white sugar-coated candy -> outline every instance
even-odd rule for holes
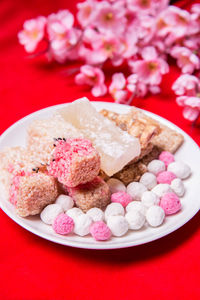
[[[42,210],[41,214],[40,212],[40,217],[43,222],[49,225],[53,224],[54,219],[61,213],[63,212],[63,208],[58,204],[51,204],[47,206]]]
[[[140,183],[141,183],[145,186],[146,186],[147,189],[150,190],[156,186],[157,185],[157,181],[156,177],[153,173],[147,172],[143,174],[140,179]]]
[[[153,227],[156,227],[160,226],[163,222],[165,217],[165,213],[163,209],[159,206],[151,206],[147,211],[146,215],[146,219],[149,225]]]
[[[143,214],[145,214],[146,211],[145,206],[140,202],[142,201],[133,201],[129,203],[126,207],[126,212],[134,211],[138,211]]]
[[[70,209],[65,213],[74,220],[79,216],[83,214],[84,214],[82,210],[76,207],[74,207]]]
[[[66,195],[62,195],[64,194],[60,195],[59,195],[55,202],[57,204],[61,205],[64,211],[65,212],[70,209],[74,206],[74,202],[72,198]]]
[[[114,236],[122,236],[128,231],[129,227],[129,225],[127,221],[124,216],[119,216],[120,215],[116,216],[109,216],[108,221],[107,219],[107,224],[111,231]]]
[[[110,179],[106,182],[108,185],[112,194],[120,191],[126,192],[126,187],[120,180],[113,178]]]
[[[110,204],[106,207],[105,214],[105,219],[107,222],[108,217],[113,216],[121,215],[124,216],[124,212],[125,214],[123,206],[119,203],[112,203]]]
[[[92,223],[92,218],[88,215],[84,214],[80,214],[82,215],[77,216],[74,221],[74,233],[80,236],[84,236],[88,234],[89,234],[90,230],[90,226]]]
[[[155,160],[157,159],[153,160],[148,164],[147,168],[149,172],[154,174],[155,175],[156,175],[161,172],[165,171],[165,165],[163,161],[157,160]]]
[[[172,163],[168,165],[168,171],[173,172],[178,178],[183,179],[184,179],[190,176],[191,172],[191,168],[189,166],[182,162],[178,161],[176,162],[172,162]]]
[[[134,210],[130,211],[125,215],[125,219],[126,219],[129,225],[129,229],[136,230],[138,230],[143,227],[143,226],[145,222],[145,217],[143,213],[142,215],[142,213],[138,211],[132,211]]]
[[[185,192],[185,188],[183,183],[181,179],[179,178],[175,178],[171,183],[171,187],[173,191],[174,191],[177,196],[181,197],[183,196]]]
[[[86,214],[90,216],[94,222],[101,221],[105,220],[104,219],[104,212],[100,209],[95,207],[90,209],[89,209]]]
[[[159,184],[153,188],[152,191],[154,193],[160,198],[163,196],[165,196],[163,195],[170,192],[174,192],[173,191],[169,184]]]
[[[141,199],[141,203],[146,207],[148,208],[154,205],[158,205],[160,201],[159,197],[154,193],[151,191],[148,191],[144,192]]]
[[[132,200],[140,201],[141,199],[142,194],[146,191],[147,191],[147,189],[142,183],[138,182],[134,182],[130,183],[127,187],[127,193],[134,199]]]

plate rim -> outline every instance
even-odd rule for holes
[[[49,233],[38,232],[38,230],[32,227],[28,224],[24,224],[23,221],[24,218],[19,217],[8,210],[3,206],[0,200],[0,207],[4,212],[7,215],[16,223],[23,228],[36,235],[52,242],[66,246],[74,247],[78,248],[96,250],[101,250],[118,249],[131,247],[149,243],[166,236],[182,227],[189,221],[199,212],[200,208],[200,199],[198,205],[182,222],[172,228],[165,230],[164,234],[156,233],[151,239],[147,238],[142,238],[138,241],[133,240],[132,242],[126,241],[120,243],[106,244],[106,242],[99,242],[101,243],[95,241],[91,244],[87,242],[82,244],[78,241],[72,241],[59,239],[55,240],[54,236],[49,235]],[[33,112],[20,119],[7,128],[0,136],[0,145],[1,142],[7,134],[20,124],[31,117],[46,110],[53,110],[59,109],[73,102],[74,101],[50,106],[49,106]],[[147,114],[148,116],[153,117],[157,120],[157,117],[162,124],[162,120],[163,122],[168,124],[170,128],[175,128],[179,132],[180,132],[184,135],[186,135],[197,149],[199,149],[198,144],[184,131],[176,125],[170,121],[156,114],[140,108],[137,108]],[[122,106],[130,109],[132,108],[132,106],[124,105],[110,102],[100,101],[90,101],[95,107],[95,104],[104,106],[104,104],[113,106],[118,107]]]

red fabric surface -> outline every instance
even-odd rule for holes
[[[144,245],[121,250],[99,251],[70,248],[52,243],[36,236],[22,228],[9,218],[4,212],[0,210],[0,237],[1,241],[0,254],[0,299],[18,299],[22,300],[37,299],[107,299],[111,300],[122,299],[200,299],[200,287],[199,283],[200,269],[200,242],[199,213],[189,222],[177,231],[157,241]],[[36,110],[49,106],[70,101],[83,96],[87,96],[92,100],[99,100],[92,97],[88,89],[75,85],[73,78],[65,76],[63,71],[74,64],[62,66],[55,64],[48,64],[44,57],[28,59],[26,53],[17,41],[17,33],[21,28],[24,20],[40,15],[46,15],[63,7],[75,11],[76,1],[52,0],[14,0],[0,0],[0,101],[0,133],[19,119]],[[173,122],[184,130],[200,145],[200,123],[193,127],[182,116],[182,109],[175,104],[175,97],[170,88],[172,83],[178,76],[180,71],[172,64],[170,73],[164,77],[162,85],[163,94],[155,96],[150,96],[143,100],[134,100],[132,104],[153,112]],[[194,1],[179,1],[179,6],[188,8]],[[112,101],[108,95],[100,99],[104,101]]]

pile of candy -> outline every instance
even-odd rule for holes
[[[62,235],[74,233],[80,236],[84,236],[91,234],[94,239],[98,241],[104,241],[110,239],[112,235],[118,237],[125,235],[128,230],[138,230],[142,228],[145,223],[153,227],[158,227],[164,222],[165,216],[175,214],[181,210],[181,204],[180,197],[184,196],[185,190],[184,185],[182,180],[188,178],[191,173],[190,167],[184,163],[179,161],[175,161],[174,157],[170,152],[163,151],[160,155],[158,160],[152,160],[148,165],[148,172],[144,173],[139,182],[132,182],[126,187],[119,179],[111,178],[106,182],[109,186],[111,194],[111,203],[103,210],[96,207],[91,208],[85,213],[79,208],[75,207],[75,203],[71,196],[65,195],[60,195],[54,204],[50,204],[44,208],[40,215],[42,221],[47,224],[52,226],[55,232]]]

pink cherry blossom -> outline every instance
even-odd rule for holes
[[[195,121],[198,117],[200,113],[200,97],[193,97],[185,96],[181,96],[177,98],[176,101],[179,106],[183,106],[184,107],[183,114],[184,118],[189,120],[191,121]]]
[[[85,84],[93,87],[91,91],[94,97],[102,96],[107,93],[107,88],[105,84],[104,85],[105,77],[103,71],[99,68],[87,65],[83,65],[80,69],[80,73],[76,75],[75,80],[77,84],[81,85]]]
[[[125,15],[125,11],[124,7],[123,2],[119,1],[115,2],[112,4],[106,1],[103,1],[99,2],[96,8],[97,10],[95,18],[93,21],[93,25],[97,27],[100,32],[105,33],[109,31],[113,34],[117,33],[117,35],[118,35],[124,32],[125,28],[126,20]]]
[[[112,81],[109,87],[109,93],[111,94],[114,99],[116,103],[126,103],[126,101],[128,93],[125,89],[126,87],[126,80],[123,74],[124,73],[115,73],[112,77]]]
[[[44,35],[45,28],[46,22],[46,18],[41,16],[35,19],[31,19],[24,22],[23,29],[23,30],[18,33],[18,37],[19,41],[20,44],[24,45],[25,50],[30,53],[35,51],[36,48],[39,42],[43,39]]]
[[[200,80],[196,77],[192,75],[186,74],[179,76],[178,78],[174,83],[172,86],[172,90],[174,91],[176,95],[180,95],[195,96],[200,90]]]
[[[93,0],[87,0],[83,2],[77,4],[78,11],[77,16],[77,18],[82,27],[84,28],[92,23],[94,19],[96,12],[95,8],[98,4],[98,2]]]
[[[155,85],[159,85],[162,79],[162,75],[167,73],[169,71],[169,67],[167,63],[161,58],[159,58],[157,53],[154,47],[148,46],[150,47],[145,47],[141,52],[142,60],[130,61],[130,63],[129,64],[133,72],[137,74],[140,79],[140,81],[142,81],[146,84]]]
[[[147,84],[139,80],[139,78],[137,74],[131,74],[127,79],[127,90],[132,93],[133,96],[139,97],[143,97],[147,94],[148,90]]]
[[[139,11],[140,15],[142,13],[150,14],[151,15],[155,15],[160,11],[166,8],[169,2],[169,0],[127,0],[128,9],[132,11],[136,11],[138,13]]]
[[[189,49],[188,48],[175,46],[170,52],[171,56],[177,59],[177,65],[181,68],[183,73],[193,73],[195,69],[199,69],[200,67],[200,61],[198,57]]]
[[[73,27],[74,21],[74,16],[67,10],[61,10],[57,12],[59,13],[54,13],[49,15],[47,19],[47,31],[49,35],[50,40],[54,40],[55,39],[60,40],[66,37],[67,34],[69,30]]]

